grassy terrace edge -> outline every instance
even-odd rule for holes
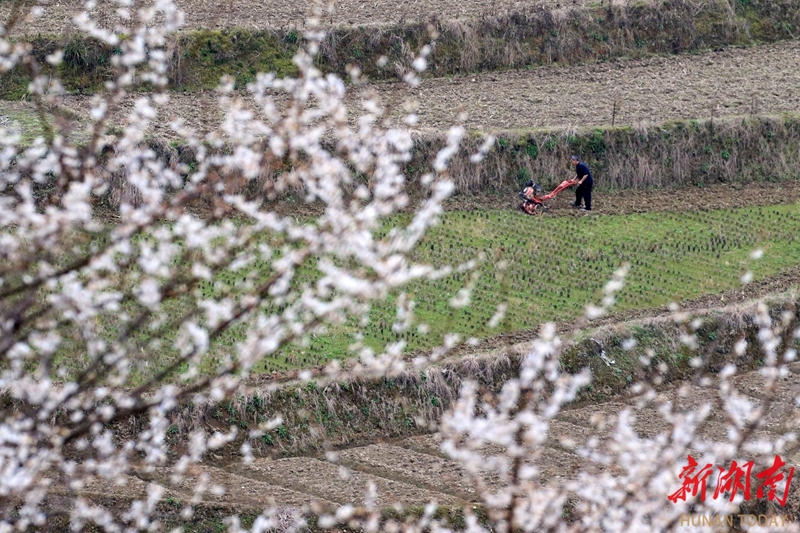
[[[342,382],[327,380],[319,368],[312,371],[313,379],[307,382],[297,380],[297,370],[272,379],[252,382],[245,395],[203,405],[188,403],[176,406],[166,438],[176,455],[183,449],[192,430],[202,427],[210,431],[227,431],[233,426],[240,428],[239,437],[216,452],[220,455],[213,461],[224,463],[237,459],[249,429],[281,413],[284,425],[251,442],[256,457],[283,457],[319,452],[330,447],[359,445],[380,438],[397,438],[428,433],[434,430],[443,413],[457,397],[463,380],[474,379],[490,390],[498,390],[509,379],[517,376],[521,358],[526,354],[527,344],[509,344],[482,355],[455,356],[449,361],[419,373],[407,372],[389,379]],[[693,353],[680,340],[681,334],[692,330],[688,322],[679,323],[667,317],[652,317],[598,327],[585,326],[566,340],[560,356],[562,370],[573,374],[589,367],[594,381],[582,390],[572,405],[576,406],[627,396],[630,384],[643,380],[664,388],[703,373],[717,373],[726,363],[734,363],[739,371],[749,371],[762,366],[763,357],[757,337],[759,328],[752,320],[753,303],[722,309],[697,310],[691,318],[702,318],[702,324],[695,332],[699,349]],[[800,313],[796,286],[788,291],[764,299],[773,320],[779,321],[782,312]],[[118,422],[133,428],[148,428],[146,415]],[[655,354],[648,366],[640,364],[639,357],[648,348]],[[741,339],[747,340],[747,349],[740,355],[734,355],[734,344]],[[623,340],[637,339],[637,348],[632,351],[623,350]],[[601,360],[599,344],[614,364],[609,366]],[[703,359],[699,367],[692,366],[691,361],[696,355]]]
[[[800,114],[785,114],[780,116],[756,115],[719,119],[677,120],[655,125],[604,127],[599,128],[522,130],[497,133],[494,147],[480,163],[472,163],[469,158],[484,143],[482,134],[473,132],[464,139],[461,151],[451,160],[450,171],[456,187],[456,195],[514,195],[529,178],[550,189],[572,172],[566,165],[570,154],[579,154],[589,165],[596,179],[596,188],[608,191],[628,189],[658,189],[726,183],[800,180]],[[404,168],[408,181],[407,189],[412,196],[420,189],[419,179],[430,169],[438,151],[447,143],[443,135],[415,136],[413,158]],[[184,164],[188,173],[196,165],[194,150],[188,146],[158,138],[149,138],[148,145],[169,165]],[[112,208],[117,208],[122,198],[135,198],[137,192],[129,187],[121,174],[112,178],[107,194],[98,201]],[[277,175],[290,167],[288,162],[266,170],[235,193],[256,194]],[[46,198],[53,194],[52,183],[37,184],[36,196]],[[276,201],[301,202],[302,194],[295,198],[290,194]]]
[[[542,6],[526,11],[455,21],[435,20],[419,24],[330,29],[322,45],[318,62],[321,69],[345,75],[348,65],[356,65],[371,79],[396,79],[398,67],[407,67],[414,51],[431,42],[431,29],[436,42],[426,75],[439,77],[460,73],[558,64],[563,65],[626,57],[694,52],[731,45],[749,45],[796,38],[800,23],[800,0],[715,0],[699,3],[688,0],[667,0],[662,2],[555,10]],[[232,28],[218,31],[204,30],[183,32],[167,45],[172,64],[168,75],[173,90],[190,91],[217,87],[221,75],[233,75],[240,87],[253,80],[257,72],[295,73],[292,57],[300,40],[300,30],[248,30]],[[70,92],[96,93],[113,74],[110,58],[120,50],[91,39],[69,34],[14,37],[29,42],[44,74],[59,75]],[[0,99],[18,99],[26,97],[30,75],[25,69],[17,68],[0,75]],[[44,58],[59,48],[64,50],[64,63],[58,68],[50,67]],[[381,57],[387,58],[382,67],[377,65]]]
[[[668,188],[717,183],[741,183],[793,179],[800,179],[800,115],[785,114],[780,116],[754,115],[715,119],[669,121],[662,124],[571,129],[542,129],[499,133],[493,150],[477,165],[468,159],[483,142],[483,135],[473,133],[462,145],[462,149],[449,167],[459,192],[494,192],[507,193],[518,190],[529,178],[552,188],[573,172],[567,164],[570,154],[577,154],[588,163],[599,187],[606,190]],[[415,176],[429,168],[439,149],[445,145],[443,136],[416,139],[415,159],[410,163],[409,176]]]

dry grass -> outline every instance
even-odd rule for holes
[[[470,163],[468,157],[478,149],[481,139],[470,140],[452,164],[452,171],[459,191],[514,191],[529,177],[550,189],[571,173],[566,164],[570,154],[576,153],[587,161],[596,179],[596,185],[608,189],[647,189],[718,183],[743,183],[766,180],[800,178],[800,153],[796,148],[800,139],[800,122],[797,117],[784,115],[695,121],[676,121],[649,127],[647,136],[637,129],[627,127],[583,129],[559,135],[557,130],[525,133],[509,133],[501,136],[493,151],[478,166]],[[427,138],[419,140],[413,168],[425,167],[434,157],[443,141]],[[529,148],[534,145],[537,153],[534,159]]]
[[[656,189],[720,183],[741,184],[770,180],[800,179],[800,152],[796,149],[800,139],[800,118],[795,116],[750,117],[725,120],[681,121],[648,126],[646,136],[642,130],[628,127],[538,131],[501,134],[494,148],[480,164],[473,164],[469,159],[483,141],[480,137],[469,138],[451,164],[451,172],[458,194],[495,193],[514,194],[526,179],[533,179],[549,190],[573,171],[566,166],[570,154],[576,153],[587,161],[596,179],[596,186],[607,190]],[[420,169],[428,168],[444,141],[438,135],[417,136],[415,158],[408,165],[409,187],[413,192]],[[224,184],[227,192],[251,194],[266,190],[280,169],[266,171],[250,182],[234,181]],[[122,171],[114,175],[108,195],[108,203],[115,208],[123,198],[134,199],[137,192],[128,186]],[[170,164],[191,163],[191,151],[170,149],[163,152],[163,156]],[[536,158],[531,157],[531,146],[535,146]]]
[[[407,68],[411,56],[424,45],[435,41],[435,50],[430,59],[428,75],[436,77],[468,72],[524,68],[557,64],[561,66],[614,59],[694,52],[733,45],[766,43],[795,38],[793,29],[800,26],[799,0],[730,2],[660,1],[630,4],[624,2],[589,8],[584,1],[570,3],[569,8],[552,1],[535,6],[504,0],[487,5],[484,1],[463,2],[447,1],[388,4],[384,2],[348,5],[356,0],[339,0],[339,14],[323,18],[331,27],[321,47],[320,64],[324,69],[346,75],[347,65],[356,65],[372,79],[394,79],[397,70]],[[281,72],[291,67],[291,56],[296,45],[306,11],[302,5],[284,0],[263,3],[184,0],[177,2],[187,12],[187,32],[166,47],[173,58],[170,75],[173,86],[194,90],[215,87],[221,73],[233,74],[242,85],[254,75],[250,67]],[[84,92],[98,89],[107,75],[109,49],[98,48],[96,43],[78,43],[68,21],[81,2],[70,0],[45,7],[45,16],[15,28],[12,33],[40,36],[32,41],[35,56],[41,61],[57,47],[69,42],[97,56],[90,66],[82,65],[74,73],[61,72],[69,89]],[[25,77],[12,72],[2,93],[17,98],[28,89]],[[102,0],[94,11],[101,26],[113,26],[116,14],[106,0]],[[196,48],[206,46],[215,49],[215,63],[209,64]],[[385,56],[389,62],[383,67],[377,65],[378,59]],[[0,21],[4,18],[4,4],[0,4]]]

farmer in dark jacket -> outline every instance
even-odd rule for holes
[[[581,207],[582,201],[585,201],[585,206],[581,210],[591,211],[591,196],[593,184],[593,179],[590,171],[587,165],[579,159],[577,155],[572,155],[570,161],[573,166],[575,166],[578,182],[578,186],[576,190],[576,199],[575,203],[571,204],[575,207]]]

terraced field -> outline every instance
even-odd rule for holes
[[[397,82],[370,83],[363,89],[377,92],[388,105],[399,109],[407,99],[418,99],[420,112],[416,131],[436,139],[464,111],[466,128],[473,131],[523,131],[554,128],[567,136],[578,128],[604,128],[610,125],[631,126],[644,138],[648,128],[674,120],[738,119],[754,116],[796,115],[800,110],[800,41],[791,40],[746,48],[734,47],[702,53],[616,60],[590,64],[510,70],[483,69],[482,73],[427,79],[416,89]],[[100,484],[83,488],[86,497],[118,497],[126,501],[146,494],[149,481],[167,486],[166,496],[178,506],[190,500],[196,480],[205,473],[225,491],[205,497],[210,503],[228,508],[262,510],[265,506],[302,507],[316,501],[324,505],[364,504],[367,484],[376,486],[378,506],[397,504],[421,506],[432,500],[449,505],[476,502],[475,485],[465,470],[441,451],[438,434],[423,434],[408,438],[386,439],[325,454],[281,458],[259,457],[252,464],[225,460],[187,473],[182,479],[173,479],[168,469],[137,473],[137,477],[122,477],[116,485]],[[552,422],[547,444],[535,461],[541,484],[556,484],[591,466],[586,459],[587,446],[602,447],[610,437],[616,418],[628,408],[637,415],[636,429],[641,439],[655,439],[671,429],[651,403],[621,396],[613,401],[565,410]],[[463,19],[513,11],[531,11],[543,6],[563,10],[597,5],[591,0],[471,0],[467,2],[451,0],[341,0],[321,20],[328,27],[403,25],[435,18],[457,28]],[[796,182],[778,185],[749,184],[744,189],[707,189],[654,194],[626,191],[607,194],[598,201],[609,214],[649,211],[691,211],[797,202]],[[244,28],[285,30],[302,27],[311,0],[230,1],[180,0],[177,5],[186,11],[186,29]],[[159,140],[171,141],[177,138],[168,125],[177,116],[199,132],[211,131],[222,121],[214,92],[171,93],[171,101],[148,132]],[[800,415],[794,401],[800,391],[800,363],[795,363],[782,384],[765,425],[755,436],[773,439],[796,431]],[[66,33],[73,13],[82,5],[76,0],[63,0],[46,5],[44,17],[24,21],[11,32],[14,36]],[[680,412],[716,402],[715,392],[687,382],[663,393],[657,403],[669,402]],[[17,121],[32,131],[36,128],[33,105],[28,101],[0,102],[0,125]],[[712,442],[728,441],[726,422],[716,411],[690,449],[700,454]],[[744,397],[755,403],[760,400],[761,376],[755,372],[740,376],[737,382]],[[91,96],[67,95],[61,103],[85,122],[89,117]],[[92,12],[102,26],[111,27],[117,22],[112,3],[102,0]],[[111,124],[121,124],[139,95],[133,93],[113,112]],[[796,269],[788,271],[775,290],[797,287]],[[792,462],[800,462],[798,446],[788,446],[783,455]],[[8,18],[13,2],[0,3],[0,21]],[[603,35],[587,37],[586,47],[603,46]],[[564,197],[554,204],[553,214],[567,212]],[[450,208],[454,210],[474,207],[461,197]],[[678,477],[679,464],[661,465]],[[511,207],[512,201],[498,200],[490,207]],[[491,488],[504,482],[500,478],[485,479]],[[361,92],[355,91],[348,103],[354,108]]]
[[[377,492],[376,504],[387,507],[397,503],[415,506],[435,501],[444,506],[476,502],[475,482],[467,472],[440,449],[440,434],[428,434],[407,438],[390,440],[365,446],[344,448],[325,455],[277,459],[261,458],[248,465],[237,461],[190,471],[183,479],[172,483],[167,472],[141,473],[143,479],[164,484],[169,494],[183,502],[191,498],[190,488],[202,473],[209,475],[209,482],[225,489],[219,496],[207,495],[205,501],[210,504],[260,509],[266,506],[301,507],[312,503],[364,506],[368,484],[374,484]],[[538,457],[530,458],[538,469],[537,483],[558,486],[581,470],[593,471],[599,474],[603,469],[588,459],[590,451],[608,450],[621,411],[628,410],[635,416],[634,428],[639,438],[657,446],[667,446],[671,426],[656,409],[669,402],[675,415],[694,411],[706,404],[715,407],[718,393],[713,389],[684,383],[647,401],[632,397],[562,411],[550,424],[547,441]],[[800,362],[790,365],[791,372],[781,381],[772,408],[765,417],[766,425],[752,435],[751,440],[780,438],[789,434],[787,448],[780,453],[790,463],[800,462],[800,448],[796,443],[796,426],[800,421],[800,409],[790,401],[800,390]],[[729,441],[728,426],[723,414],[712,409],[712,413],[687,450],[698,458],[715,443]],[[738,375],[733,381],[743,399],[756,406],[761,401],[764,379],[758,371]],[[101,492],[127,498],[145,489],[138,478],[120,479],[120,486],[104,486]],[[677,476],[686,457],[680,457],[675,462],[658,465],[659,471],[673,472],[676,487],[680,485]],[[490,474],[482,480],[490,489],[500,487],[504,480]],[[86,492],[89,497],[100,490],[91,486]],[[499,451],[487,448],[483,451],[488,455]]]
[[[364,90],[377,90],[384,102],[396,109],[408,98],[420,101],[418,131],[436,134],[455,123],[459,112],[467,113],[467,129],[490,131],[541,128],[599,127],[611,125],[615,98],[621,104],[615,118],[616,125],[634,125],[643,129],[674,119],[701,119],[767,114],[797,113],[800,108],[800,75],[796,67],[800,59],[800,41],[789,41],[778,44],[685,56],[655,57],[645,60],[612,62],[585,66],[541,68],[524,71],[499,72],[426,80],[415,90],[400,82],[370,84]],[[214,92],[195,93],[172,93],[169,105],[152,127],[151,133],[166,140],[176,137],[168,125],[173,118],[180,117],[200,133],[220,124],[222,117]],[[62,105],[87,117],[91,108],[91,96],[66,96]],[[0,114],[5,108],[7,113],[33,110],[32,104],[21,102],[0,102]],[[137,95],[131,95],[118,109],[111,123],[121,123],[121,117],[132,110]],[[350,107],[357,110],[358,91],[349,98]]]
[[[597,3],[589,0],[496,0],[489,4],[482,0],[459,1],[451,0],[336,0],[332,9],[325,9],[321,21],[324,26],[349,26],[402,24],[427,21],[433,17],[439,20],[456,20],[494,14],[500,12],[532,10],[544,6],[552,8],[589,6]],[[293,1],[287,0],[271,0],[267,2],[254,2],[239,0],[216,2],[205,0],[177,0],[176,5],[186,13],[184,29],[216,29],[230,27],[254,29],[303,27],[314,1],[310,0]],[[34,20],[24,22],[14,29],[14,34],[59,34],[70,30],[70,22],[75,12],[82,10],[84,2],[77,0],[62,0],[48,4],[43,16]],[[101,26],[111,28],[120,20],[116,16],[116,10],[119,4],[105,0],[99,0],[89,13]],[[11,10],[12,2],[4,2],[0,7],[0,20],[5,20]],[[145,1],[136,3],[137,7],[146,5]],[[619,0],[606,0],[615,3]]]
[[[381,84],[376,87],[387,100],[397,102],[412,95],[420,101],[420,128],[438,130],[454,121],[454,111],[463,109],[468,115],[467,128],[484,130],[559,127],[606,126],[611,124],[614,100],[621,102],[615,118],[615,124],[655,124],[675,119],[699,119],[760,113],[775,114],[796,112],[800,107],[800,96],[795,92],[800,83],[800,76],[794,67],[800,59],[800,44],[792,41],[778,44],[685,56],[656,57],[645,60],[622,61],[562,68],[557,67],[456,77],[426,81],[414,92],[395,84]]]

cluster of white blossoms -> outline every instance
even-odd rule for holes
[[[473,268],[472,264],[443,269],[412,262],[408,254],[442,213],[442,203],[454,190],[446,170],[466,131],[453,126],[429,173],[420,179],[420,201],[407,225],[383,231],[387,217],[411,208],[403,166],[412,159],[414,114],[397,119],[377,97],[365,96],[358,111],[344,105],[349,86],[336,76],[319,72],[312,62],[323,35],[311,18],[295,61],[299,75],[289,79],[263,73],[242,92],[227,78],[218,89],[224,120],[210,133],[200,137],[178,117],[170,123],[175,137],[194,151],[194,165],[169,165],[148,144],[148,130],[159,116],[170,115],[168,38],[181,26],[182,13],[168,0],[135,11],[131,0],[117,0],[119,17],[130,25],[103,29],[85,12],[74,17],[75,29],[120,51],[111,56],[115,75],[93,99],[86,135],[76,135],[63,115],[43,122],[44,135],[27,144],[11,123],[0,128],[0,384],[4,404],[0,426],[0,532],[44,526],[62,511],[76,532],[92,523],[108,531],[158,530],[153,514],[164,493],[155,486],[120,516],[80,496],[89,483],[112,482],[125,473],[169,465],[177,475],[188,471],[211,451],[232,442],[237,433],[192,432],[182,456],[169,458],[170,413],[182,402],[216,402],[235,395],[256,364],[292,342],[300,342],[329,325],[366,319],[371,304],[410,282]],[[567,375],[559,367],[560,340],[548,326],[522,363],[519,376],[491,395],[470,381],[442,422],[443,450],[467,470],[489,515],[480,520],[467,509],[466,528],[475,531],[510,531],[653,531],[671,529],[688,505],[671,505],[664,496],[678,481],[677,472],[662,467],[684,458],[707,411],[688,416],[662,412],[673,432],[653,439],[638,438],[625,411],[607,444],[591,441],[579,452],[599,466],[557,486],[540,481],[536,463],[554,417],[591,379],[590,374]],[[381,354],[356,344],[353,364],[330,363],[326,373],[337,380],[390,376],[409,369],[418,373],[454,346],[457,337],[448,334],[432,355],[405,360],[402,343],[391,344]],[[702,450],[710,461],[724,462],[746,447],[770,400],[756,408],[737,394],[725,369],[716,385],[731,428],[731,443]],[[0,73],[20,68],[31,73],[30,98],[43,116],[62,104],[64,89],[57,79],[41,73],[29,46],[11,40],[5,27],[0,33]],[[758,316],[770,394],[795,355],[787,341],[795,337],[793,316],[775,325],[764,310]],[[375,532],[383,526],[381,511],[368,494],[363,508],[319,511],[319,526],[342,524]],[[324,207],[313,216],[298,218],[270,209],[271,202],[290,191]],[[271,508],[256,519],[250,531],[291,530],[307,517]],[[431,504],[420,517],[393,524],[392,529],[444,531]],[[114,213],[101,203],[113,180],[122,175],[129,190]],[[218,490],[201,475],[181,516],[188,519],[205,493]],[[603,307],[588,307],[589,318],[601,316],[623,284],[624,270],[609,283]],[[414,86],[432,48],[425,46],[403,78]],[[399,298],[397,331],[413,324],[413,302]],[[108,136],[109,117],[134,97],[118,135]],[[146,415],[147,425],[131,435],[119,430],[133,415]],[[764,455],[781,449],[782,442],[760,442],[749,450]],[[234,327],[242,340],[222,348],[215,341]],[[281,423],[275,418],[250,433],[255,438]],[[479,162],[494,143],[490,137],[471,159]],[[568,503],[581,519],[576,522],[561,519]],[[651,386],[641,383],[637,391],[643,399],[656,394]],[[469,304],[469,286],[454,299],[454,305]],[[302,268],[314,269],[313,282],[297,280]],[[501,491],[484,483],[487,476],[503,480]],[[220,272],[241,273],[231,282],[220,281]],[[228,522],[230,531],[244,531],[235,517]],[[241,448],[245,461],[253,458],[248,442]],[[507,305],[501,303],[492,325],[500,321]],[[64,55],[59,51],[46,59],[57,65]],[[500,451],[487,457],[485,447]]]
[[[793,406],[775,406],[779,385],[789,374],[788,365],[796,359],[796,343],[800,335],[795,312],[785,310],[776,323],[762,302],[755,308],[754,319],[764,356],[761,378],[760,400],[739,391],[735,383],[737,367],[730,362],[716,374],[698,373],[693,384],[685,383],[676,397],[696,386],[716,393],[717,406],[701,402],[696,408],[674,412],[672,403],[663,399],[655,386],[661,379],[640,380],[628,389],[635,401],[620,407],[608,425],[599,410],[595,419],[596,434],[566,436],[562,433],[550,435],[551,424],[559,413],[592,379],[588,373],[570,374],[560,371],[559,356],[563,345],[552,324],[546,324],[522,360],[519,378],[508,380],[497,394],[474,382],[466,383],[459,400],[444,417],[440,428],[445,438],[442,450],[465,468],[474,482],[495,531],[569,531],[618,532],[681,531],[703,524],[725,530],[730,523],[749,525],[749,531],[798,531],[796,519],[787,506],[792,478],[794,464],[787,454],[797,449],[796,421],[757,435],[771,415],[783,412],[786,422]],[[545,474],[538,463],[545,450],[544,443],[551,439],[587,461],[588,466],[574,475]],[[775,466],[772,474],[758,478],[778,481],[770,505],[753,512],[762,513],[762,520],[744,520],[740,505],[758,492],[749,477],[760,469],[764,472]],[[716,407],[728,436],[711,438],[701,432]],[[644,436],[634,428],[637,416],[658,418],[644,421],[664,428],[655,435]],[[623,270],[606,287],[606,305],[622,286]],[[677,312],[670,319],[686,325],[688,315]],[[734,348],[738,357],[744,352],[746,341],[740,340]],[[640,360],[643,369],[651,365],[652,351]],[[698,330],[703,322],[695,318],[686,331]],[[622,349],[635,350],[636,340],[628,339]],[[469,531],[489,531],[473,523]],[[698,464],[692,467],[686,456],[693,455]],[[795,398],[799,392],[790,388],[790,398]],[[684,333],[696,343],[695,333]],[[650,405],[648,412],[636,409]]]

